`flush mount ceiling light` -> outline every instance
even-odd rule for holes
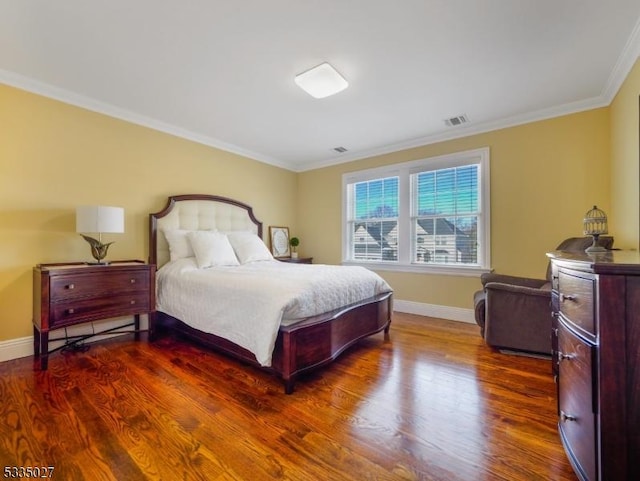
[[[315,67],[296,76],[295,81],[297,85],[314,98],[324,98],[342,91],[348,87],[348,82],[329,64],[325,62]]]

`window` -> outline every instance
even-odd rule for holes
[[[472,274],[489,269],[489,149],[470,151],[345,174],[343,178],[344,201],[343,206],[343,263],[362,264],[383,269],[448,272],[460,274]]]
[[[355,210],[349,230],[353,233],[352,250],[352,260],[371,261],[385,260],[397,261],[398,193],[399,177],[388,177],[369,181],[358,182],[353,185],[353,193],[355,200],[353,205]]]

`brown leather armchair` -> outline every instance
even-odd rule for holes
[[[483,290],[476,292],[474,296],[475,319],[487,344],[495,348],[551,355],[551,278],[550,267],[547,268],[547,279],[533,279],[492,273],[482,274],[481,279]],[[581,252],[592,244],[592,237],[566,239],[558,246],[557,250]],[[610,250],[614,242],[612,237],[600,237],[599,244]]]

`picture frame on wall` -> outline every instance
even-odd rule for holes
[[[270,226],[269,229],[269,236],[272,255],[276,258],[287,258],[291,257],[290,242],[289,231],[288,227]]]

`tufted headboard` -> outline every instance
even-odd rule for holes
[[[224,197],[202,194],[188,194],[188,195],[169,196],[167,206],[162,211],[149,214],[149,263],[154,264],[159,268],[169,261],[169,247],[163,232],[164,229],[203,230],[236,231],[252,231],[262,238],[262,223],[255,218],[252,207],[240,202]]]

